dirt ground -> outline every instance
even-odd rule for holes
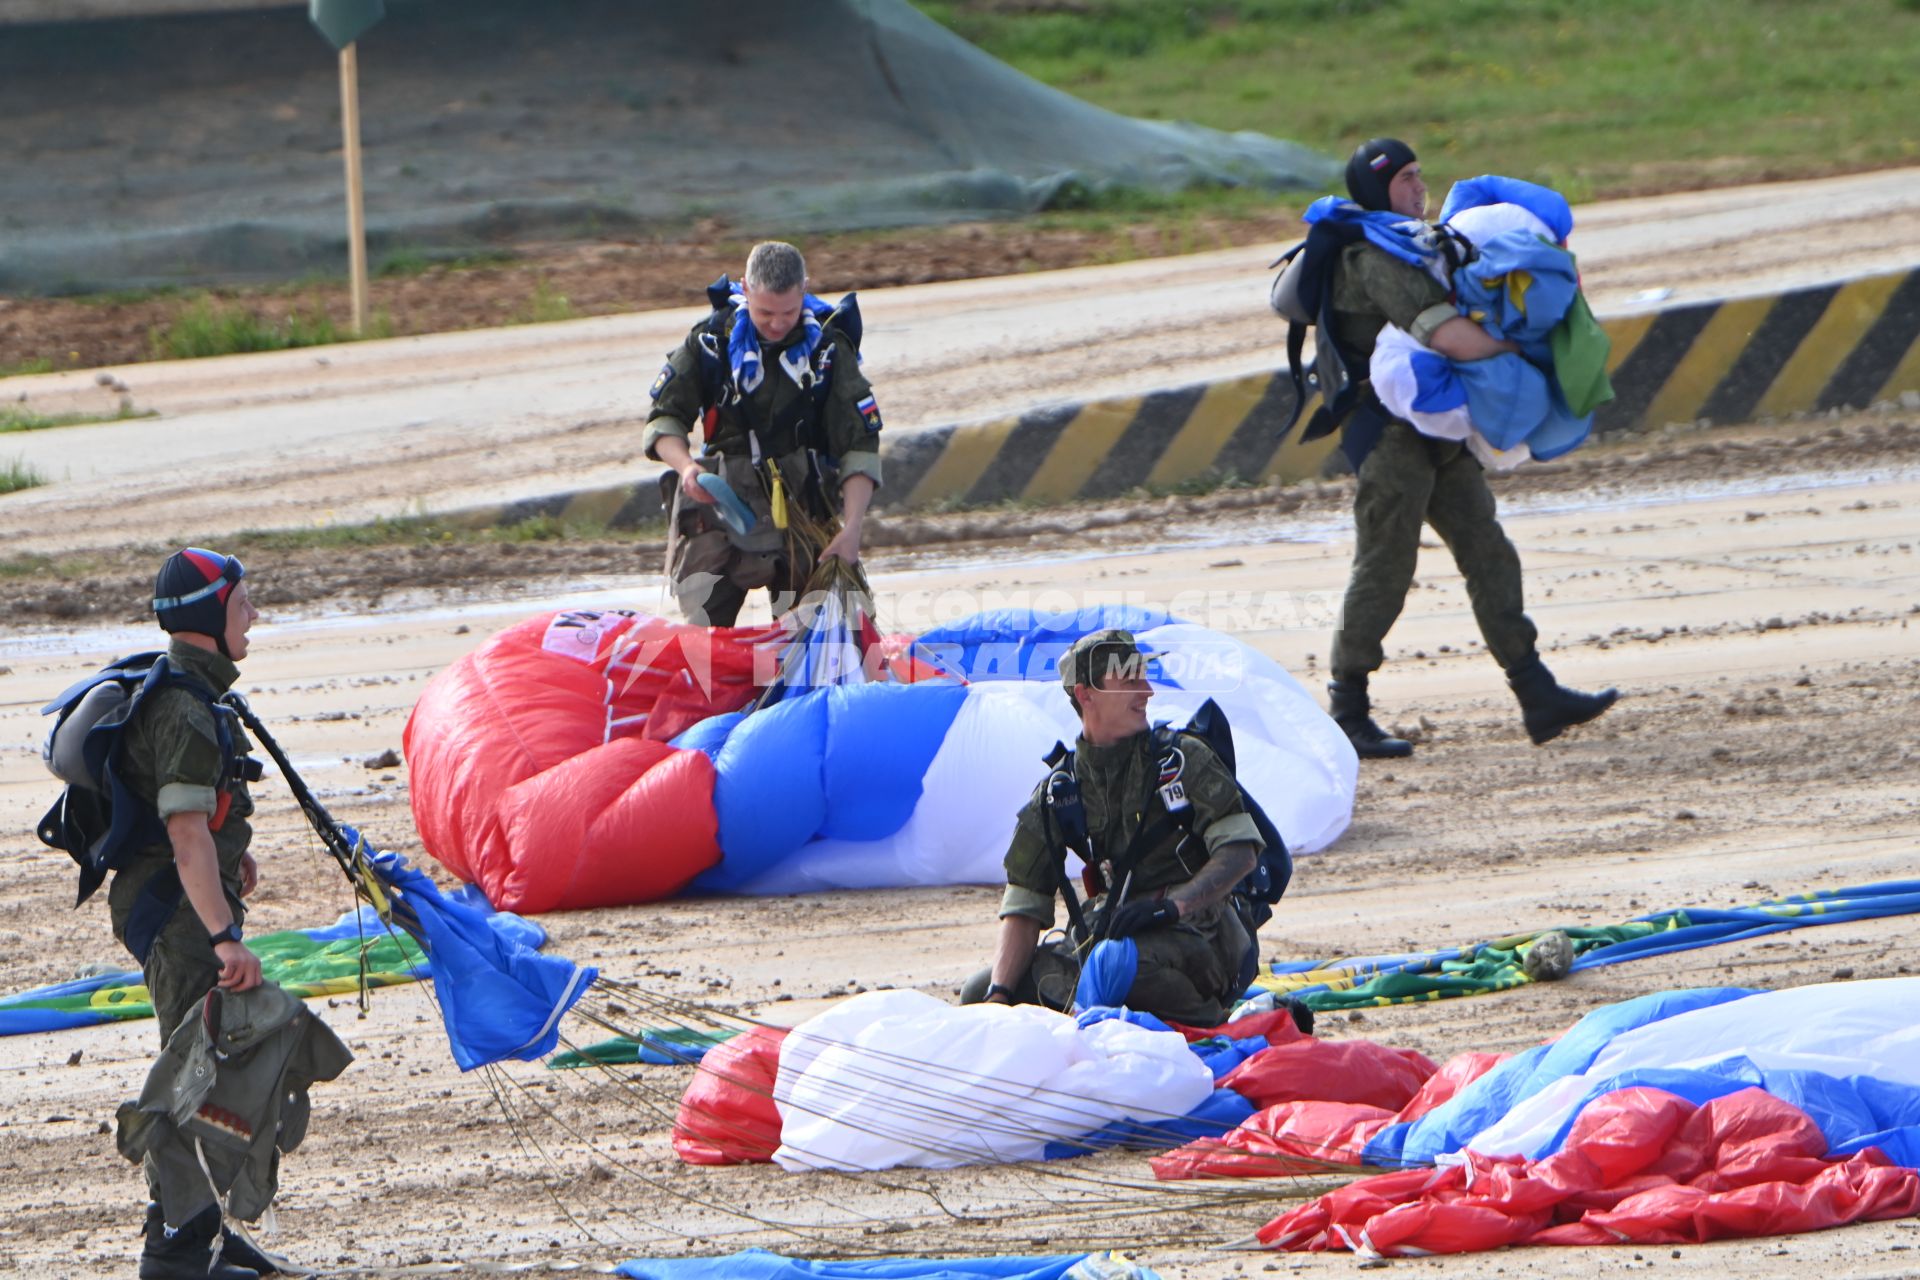
[[[1920,420],[1890,413],[1612,444],[1500,484],[1548,662],[1569,684],[1621,687],[1618,709],[1544,749],[1528,745],[1496,668],[1479,653],[1462,584],[1442,549],[1430,546],[1375,690],[1383,720],[1421,740],[1413,759],[1365,765],[1352,828],[1330,851],[1302,862],[1294,890],[1261,939],[1269,959],[1431,948],[1557,924],[1610,922],[1671,906],[1730,906],[1774,895],[1914,876],[1920,807]],[[275,1246],[328,1268],[480,1274],[507,1264],[537,1271],[762,1245],[793,1254],[1034,1252],[1132,1244],[1167,1276],[1350,1272],[1353,1258],[1222,1252],[1309,1189],[1286,1181],[1154,1188],[1143,1158],[1115,1154],[1062,1167],[844,1176],[683,1167],[670,1156],[664,1118],[688,1072],[640,1067],[608,1077],[519,1066],[492,1079],[457,1073],[424,988],[377,991],[364,1018],[347,998],[320,1004],[360,1059],[343,1080],[318,1090],[310,1139],[286,1166]],[[245,672],[254,703],[337,814],[416,858],[405,766],[377,767],[427,678],[505,624],[560,602],[665,607],[642,547],[538,545],[249,557],[269,610]],[[1328,634],[1298,602],[1340,590],[1350,549],[1344,484],[1056,511],[885,522],[869,565],[887,624],[917,630],[991,597],[1160,602],[1204,590],[1200,616],[1271,654],[1310,687],[1319,684]],[[699,899],[547,917],[556,948],[656,994],[789,1024],[850,991],[894,985],[947,995],[991,950],[995,887],[965,887],[766,899]],[[141,1023],[0,1042],[0,1275],[124,1276],[137,1245],[137,1179],[102,1128],[146,1072],[154,1029]],[[75,674],[145,639],[133,608],[79,609],[72,600],[139,599],[148,562],[130,552],[73,581],[0,583],[6,754],[0,756],[9,886],[0,900],[0,986],[14,991],[118,960],[100,905],[69,911],[69,864],[25,835],[52,795],[36,757],[37,707]],[[1775,987],[1912,973],[1911,927],[1900,919],[1816,928],[1587,972],[1554,986],[1328,1018],[1322,1034],[1411,1046],[1431,1055],[1527,1048],[1601,1003],[1675,986],[1736,983]],[[1393,1269],[1464,1277],[1616,1274],[1893,1277],[1920,1274],[1920,1221],[1899,1221],[1810,1236],[1673,1249],[1533,1250],[1391,1263]],[[254,931],[325,923],[349,904],[281,787],[262,785]],[[563,1119],[505,1123],[501,1097],[520,1115],[537,1101]]]
[[[456,331],[547,320],[679,307],[698,302],[705,286],[723,273],[738,274],[753,240],[708,222],[676,238],[611,238],[593,244],[522,245],[498,260],[474,265],[412,264],[370,281],[368,315],[381,319],[392,336]],[[1299,205],[1276,205],[1270,213],[1247,217],[1197,215],[1176,225],[1052,226],[1015,222],[818,235],[805,246],[814,291],[834,298],[848,291],[1027,273],[1275,241],[1289,236]],[[137,363],[157,359],[156,336],[207,297],[220,310],[242,310],[276,326],[291,316],[329,318],[342,334],[350,328],[351,303],[344,279],[273,286],[80,297],[0,297],[0,373],[45,364],[53,370]]]

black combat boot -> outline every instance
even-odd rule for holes
[[[1522,707],[1524,726],[1532,742],[1538,746],[1552,740],[1568,728],[1594,719],[1609,709],[1618,698],[1618,691],[1612,687],[1597,693],[1587,693],[1562,687],[1536,655],[1508,673],[1508,681]]]
[[[1414,746],[1409,741],[1388,735],[1371,719],[1366,677],[1354,679],[1336,679],[1328,685],[1330,697],[1330,715],[1346,734],[1360,758],[1381,758],[1404,757],[1411,755]]]
[[[223,1225],[221,1258],[224,1263],[253,1271],[262,1277],[274,1276],[309,1277],[317,1274],[311,1269],[300,1266],[288,1259],[264,1250],[243,1231]]]
[[[258,1280],[260,1272],[232,1264],[215,1255],[214,1248],[221,1229],[221,1215],[218,1206],[211,1206],[179,1228],[168,1230],[158,1204],[150,1204],[147,1211],[145,1241],[138,1268],[139,1280]]]

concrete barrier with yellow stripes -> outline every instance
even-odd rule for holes
[[[880,502],[893,511],[1018,501],[1046,504],[1222,479],[1301,479],[1320,474],[1336,444],[1332,436],[1309,444],[1278,438],[1295,393],[1285,370],[1125,397],[1035,409],[1013,418],[892,435],[883,452],[886,483]],[[1757,297],[1694,304],[1602,321],[1613,345],[1608,367],[1617,396],[1595,415],[1598,435],[1703,419],[1724,424],[1839,408],[1862,408],[1920,389],[1920,270]],[[637,485],[536,499],[458,515],[475,524],[509,524],[541,516],[626,527],[661,519],[657,485],[650,479]]]

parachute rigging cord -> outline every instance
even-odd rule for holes
[[[1050,1161],[996,1166],[989,1176],[932,1170],[778,1172],[768,1169],[665,1178],[657,1170],[666,1136],[683,1110],[688,1073],[659,1067],[629,1073],[583,1052],[566,1030],[575,1025],[638,1040],[662,1027],[698,1037],[780,1028],[717,1006],[686,1000],[602,974],[563,1019],[559,1045],[592,1069],[554,1071],[491,1062],[479,1071],[523,1155],[543,1171],[540,1181],[557,1212],[586,1237],[610,1248],[658,1243],[795,1246],[821,1258],[933,1251],[984,1256],[1043,1245],[1057,1249],[1174,1246],[1244,1234],[1249,1213],[1263,1222],[1272,1213],[1276,1184],[1163,1182],[1115,1166],[1116,1155],[1096,1162]],[[783,1099],[781,1104],[935,1156],[969,1163],[991,1159],[985,1140],[1033,1138],[1017,1120],[980,1122],[981,1146],[928,1138],[912,1122],[948,1120],[942,1090],[902,1082],[894,1066],[934,1079],[952,1069],[895,1052],[822,1040],[823,1045],[848,1051],[852,1066],[843,1079],[816,1090],[817,1103]],[[226,699],[277,765],[297,804],[358,898],[372,906],[390,936],[398,929],[425,950],[424,929],[407,895],[385,879],[364,838],[334,820],[242,697]],[[1089,1135],[1113,1118],[1089,1097],[969,1072],[972,1096],[1013,1101],[1043,1097],[1056,1115],[1083,1116]],[[835,558],[821,563],[808,587],[840,602],[836,621],[857,637],[872,613],[863,573]],[[1305,1177],[1299,1156],[1273,1161],[1288,1198],[1314,1196],[1359,1176],[1348,1151]],[[1151,1149],[1184,1145],[1190,1136],[1167,1126],[1184,1117],[1135,1109],[1127,1145]],[[895,1102],[893,1121],[864,1118],[858,1106],[863,1086],[884,1082]],[[804,626],[783,657],[780,688],[812,684],[800,667],[809,633]],[[620,1178],[677,1205],[671,1215],[649,1214],[619,1195]],[[762,1208],[766,1177],[778,1177],[797,1211],[779,1215]],[[772,1094],[763,1084],[704,1065],[697,1068],[764,1098]],[[701,1107],[703,1122],[744,1139],[756,1139],[730,1118]],[[1092,1154],[1102,1145],[1069,1139],[1057,1144]],[[1237,1152],[1241,1168],[1258,1169],[1262,1156]],[[368,1001],[363,942],[361,1007]],[[668,1046],[668,1053],[692,1065],[697,1058]],[[829,1179],[840,1193],[817,1191]]]

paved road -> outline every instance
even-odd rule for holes
[[[663,354],[701,313],[694,308],[116,370],[156,418],[18,435],[0,453],[36,467],[53,482],[0,502],[0,532],[17,548],[47,550],[309,523],[350,522],[621,482],[646,469],[633,453],[648,384]],[[874,291],[862,297],[869,325],[865,355],[892,432],[1003,415],[1041,403],[1122,394],[1274,367],[1281,330],[1263,308],[1270,248],[1258,247],[1076,270]],[[1596,311],[1612,315],[1668,302],[1753,293],[1920,265],[1920,168],[1590,205],[1578,211],[1574,241]],[[4,389],[44,411],[111,408],[113,397],[83,372],[10,379]]]

